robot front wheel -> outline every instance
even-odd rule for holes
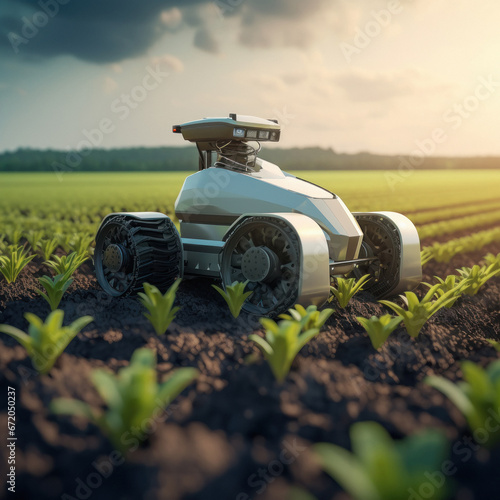
[[[242,308],[248,313],[260,316],[275,317],[297,303],[321,305],[329,296],[328,250],[324,234],[316,223],[306,216],[299,214],[274,214],[272,215],[253,215],[236,224],[227,236],[220,262],[221,277],[224,287],[236,282],[248,281],[247,290],[253,291]]]
[[[300,247],[298,239],[294,231],[284,221],[263,217],[252,217],[247,219],[234,230],[225,244],[221,261],[221,276],[224,287],[236,282],[244,282],[248,280],[247,290],[254,292],[246,301],[244,308],[247,312],[260,315],[271,315],[275,312],[281,312],[294,305],[298,296],[300,273]]]
[[[182,243],[174,223],[166,216],[156,219],[146,219],[123,215],[113,215],[104,220],[96,236],[96,245],[94,255],[94,262],[97,280],[105,292],[114,297],[129,295],[142,290],[143,283],[147,282],[158,287],[163,293],[183,272]]]

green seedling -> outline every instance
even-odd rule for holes
[[[143,348],[135,351],[132,356],[129,366],[122,368],[116,376],[104,370],[94,370],[91,375],[91,380],[107,407],[106,410],[96,409],[81,401],[72,399],[55,399],[50,406],[52,412],[62,415],[70,415],[83,417],[97,425],[110,440],[114,446],[124,454],[130,450],[131,442],[136,441],[130,439],[131,433],[138,429],[144,429],[144,424],[159,416],[164,410],[198,375],[198,371],[193,368],[181,368],[174,371],[163,384],[157,384],[156,353],[149,349]],[[147,434],[144,430],[141,441],[147,438]]]
[[[94,239],[94,236],[87,234],[83,233],[78,235],[71,241],[70,245],[73,250],[77,252],[77,254],[90,256],[93,249],[89,248]]]
[[[464,294],[472,296],[477,294],[478,292],[487,281],[500,273],[500,268],[495,268],[495,264],[488,266],[483,266],[475,265],[471,268],[467,267],[463,267],[458,270],[463,284],[462,290]]]
[[[383,427],[375,422],[358,422],[351,426],[350,433],[352,452],[333,444],[321,443],[314,445],[313,449],[317,456],[323,469],[355,500],[400,500],[417,496],[421,485],[428,481],[429,471],[439,471],[449,452],[449,444],[445,434],[436,430],[430,430],[410,436],[395,442]],[[426,495],[426,499],[439,500],[449,497],[449,486],[445,483],[441,488],[432,488],[432,492]]]
[[[213,284],[212,287],[217,290],[224,299],[229,307],[230,311],[234,318],[238,317],[240,313],[244,303],[249,296],[253,293],[252,291],[244,292],[245,289],[249,281],[248,280],[244,282],[233,282],[232,285],[225,286],[225,290]]]
[[[26,236],[27,241],[31,248],[32,252],[37,252],[40,246],[42,238],[43,238],[43,231],[39,230],[40,231],[30,231]]]
[[[348,304],[352,297],[357,293],[363,290],[363,285],[371,278],[368,274],[361,277],[357,282],[355,278],[343,279],[345,278],[337,278],[337,288],[331,287],[330,286],[330,290],[333,296],[329,298],[329,303],[333,298],[335,296],[341,308],[345,308]]]
[[[181,281],[178,278],[170,287],[164,295],[158,288],[148,283],[143,283],[144,293],[138,293],[140,302],[147,310],[144,314],[146,318],[150,321],[158,335],[162,335],[166,332],[168,327],[175,317],[180,307],[173,307],[176,296],[177,289]]]
[[[53,312],[57,309],[64,294],[72,283],[73,279],[70,278],[70,274],[59,274],[52,278],[46,275],[37,279],[45,290],[45,294],[41,289],[36,289],[36,292],[46,300]]]
[[[442,278],[435,276],[438,281],[439,286],[435,292],[434,297],[438,298],[450,291],[455,291],[454,297],[455,296],[454,300],[449,301],[445,307],[450,309],[460,297],[463,291],[464,286],[459,276],[453,275],[449,275],[443,280]],[[432,288],[433,285],[426,283],[422,283],[429,288]]]
[[[21,272],[36,255],[29,255],[22,245],[17,247],[10,245],[6,248],[4,255],[0,255],[0,272],[9,284],[14,283]]]
[[[89,258],[87,254],[78,254],[77,252],[73,252],[68,255],[64,255],[60,257],[56,255],[52,256],[51,260],[45,262],[46,265],[55,271],[56,274],[67,274],[70,276]]]
[[[62,248],[64,252],[69,253],[71,248],[72,235],[70,234],[62,234],[60,233],[56,235],[58,242],[58,246]]]
[[[325,309],[321,312],[317,310],[317,306],[313,305],[308,306],[306,310],[301,304],[296,304],[295,307],[288,310],[290,314],[283,314],[279,315],[280,318],[291,321],[297,321],[301,323],[303,332],[314,328],[320,329],[333,313],[335,309]]]
[[[51,238],[53,239],[48,239],[40,241],[40,246],[39,250],[41,254],[45,261],[46,261],[50,260],[53,254],[57,248],[58,246],[58,239],[56,238]]]
[[[258,347],[262,352],[270,367],[277,381],[282,384],[290,370],[293,361],[298,353],[306,343],[319,334],[319,329],[315,327],[302,333],[302,324],[298,321],[281,320],[278,324],[269,318],[261,318],[260,322],[266,330],[265,339],[255,334],[250,335],[249,339],[256,343]]]
[[[497,341],[493,339],[485,339],[490,345],[494,347],[494,349],[498,352],[500,352],[500,342]]]
[[[461,363],[464,381],[456,384],[440,376],[432,376],[426,377],[425,382],[446,395],[464,415],[473,434],[479,430],[483,436],[485,429],[488,440],[480,443],[489,448],[500,442],[500,426],[491,427],[491,421],[497,421],[500,417],[500,360],[491,363],[486,369],[470,361],[465,361]]]
[[[404,325],[409,335],[414,338],[417,338],[422,328],[428,320],[442,308],[446,306],[450,302],[456,300],[454,290],[447,291],[437,299],[432,300],[437,291],[442,286],[438,283],[430,288],[426,295],[419,301],[415,293],[411,292],[405,292],[406,299],[405,300],[408,309],[406,310],[394,302],[386,300],[380,300],[379,302],[385,305],[394,311],[399,316],[403,318]]]
[[[0,254],[2,253],[7,246],[6,242],[4,240],[5,236],[4,235],[0,235]]]
[[[435,242],[430,246],[423,248],[421,252],[421,263],[423,265],[433,259],[439,262],[449,262],[456,254],[471,252],[482,248],[490,243],[500,240],[500,228],[495,228],[489,230],[481,231],[470,235],[455,239],[450,240],[444,243]]]
[[[373,316],[369,319],[362,317],[357,317],[358,322],[361,324],[368,334],[373,347],[378,350],[385,342],[389,336],[397,327],[403,319],[402,317],[394,317],[389,314],[387,314],[380,317]]]
[[[492,253],[488,253],[484,258],[484,260],[486,264],[491,270],[495,270],[500,269],[500,254],[499,252],[496,256]]]
[[[10,243],[10,245],[17,247],[18,246],[22,236],[22,232],[21,231],[18,227],[14,226],[10,226],[5,228],[5,233]]]
[[[63,310],[56,310],[49,314],[44,323],[38,316],[26,312],[24,316],[29,323],[28,334],[14,327],[7,325],[0,325],[0,331],[9,335],[19,342],[26,350],[32,361],[33,366],[40,374],[44,374],[48,373],[67,346],[79,332],[94,319],[89,316],[85,316],[78,319],[66,327],[62,326],[64,315]]]

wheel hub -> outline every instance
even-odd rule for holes
[[[271,272],[271,260],[269,255],[263,247],[252,247],[245,252],[242,258],[241,269],[243,274],[246,279],[253,282],[257,282],[265,280]]]
[[[121,270],[125,263],[126,256],[123,250],[119,245],[115,244],[110,244],[106,249],[103,256],[103,265],[107,268],[112,272],[117,272]]]

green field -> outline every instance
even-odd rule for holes
[[[25,231],[42,229],[52,233],[64,233],[82,231],[93,233],[102,217],[113,211],[160,211],[173,216],[174,204],[184,179],[191,172],[171,172],[167,173],[68,173],[60,178],[54,173],[0,173],[0,222],[5,226],[19,226]],[[338,194],[352,211],[392,210],[407,213],[459,204],[492,203],[499,199],[500,187],[500,171],[493,170],[457,171],[440,171],[391,172],[377,171],[332,172],[316,171],[293,172],[298,176],[320,185]]]

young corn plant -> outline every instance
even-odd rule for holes
[[[308,306],[306,310],[301,304],[296,304],[295,307],[288,310],[290,314],[284,314],[278,315],[281,319],[300,322],[302,326],[302,331],[306,331],[315,328],[320,329],[333,313],[335,309],[325,309],[321,312],[317,310],[317,306],[313,305]]]
[[[274,376],[279,384],[283,383],[290,370],[293,361],[298,353],[306,343],[319,334],[319,328],[313,328],[303,332],[301,322],[295,321],[282,320],[278,324],[269,318],[261,318],[260,322],[266,330],[265,339],[255,334],[250,335],[249,339],[255,342],[269,364]]]
[[[68,326],[63,326],[64,314],[63,310],[56,310],[49,314],[44,323],[38,316],[26,312],[24,316],[29,323],[28,334],[14,327],[4,324],[0,325],[0,332],[6,333],[20,343],[26,350],[32,361],[33,367],[41,374],[45,374],[49,372],[58,358],[77,334],[94,319],[88,315],[77,319]]]
[[[385,305],[394,311],[398,316],[402,317],[406,329],[410,337],[417,338],[422,328],[428,320],[442,308],[446,306],[450,302],[455,300],[455,291],[451,290],[445,293],[435,300],[432,300],[437,291],[442,286],[438,283],[430,288],[426,295],[419,301],[415,293],[411,292],[405,292],[407,308],[407,311],[394,302],[386,300],[379,300],[379,302]]]
[[[471,268],[467,267],[462,267],[458,271],[462,280],[462,292],[467,295],[472,296],[477,294],[478,292],[487,281],[500,273],[500,268],[495,268],[495,264],[488,266],[483,266],[475,265]]]
[[[85,233],[81,233],[71,240],[70,247],[80,255],[84,255],[91,256],[93,248],[90,247],[90,246],[94,239],[94,236]]]
[[[440,470],[443,462],[449,454],[449,444],[445,434],[436,430],[429,430],[410,436],[395,442],[380,424],[368,421],[353,424],[350,429],[352,452],[333,444],[320,443],[313,446],[313,450],[318,457],[322,467],[354,500],[399,500],[407,498],[420,497],[417,493],[422,484],[428,481],[429,471]],[[441,488],[433,488],[427,499],[440,500],[449,497],[449,486],[445,483]]]
[[[176,296],[177,290],[181,280],[177,279],[164,294],[156,287],[148,283],[143,283],[144,293],[138,293],[140,302],[147,310],[144,314],[146,318],[150,321],[158,335],[163,335],[167,331],[168,327],[175,317],[180,307],[173,307]]]
[[[227,304],[233,317],[236,318],[238,317],[240,313],[244,303],[249,296],[253,293],[252,291],[244,292],[245,289],[249,281],[243,282],[235,282],[225,287],[225,290],[213,284],[212,287],[217,290],[222,297],[223,297]]]
[[[28,255],[28,253],[23,246],[14,247],[10,245],[6,249],[3,255],[0,256],[0,272],[9,284],[14,283],[21,272],[36,255]]]
[[[461,365],[464,381],[456,384],[440,376],[432,376],[426,377],[425,382],[443,393],[453,402],[466,418],[469,427],[473,433],[478,430],[487,430],[488,439],[484,445],[489,448],[500,442],[500,426],[490,426],[492,418],[498,420],[500,413],[500,360],[491,363],[486,369],[470,361],[464,361]]]
[[[446,293],[452,290],[455,292],[455,299],[449,302],[445,307],[447,308],[451,308],[461,296],[463,292],[464,285],[459,276],[453,275],[449,275],[443,280],[442,278],[435,276],[438,281],[440,286],[435,291],[434,297],[438,298],[442,296]],[[422,283],[429,288],[432,288],[433,285],[426,283]]]
[[[499,252],[496,256],[492,253],[488,253],[484,258],[484,260],[486,264],[491,270],[495,270],[500,269],[500,254]]]
[[[333,296],[328,299],[331,303],[334,295],[337,300],[340,307],[345,308],[348,304],[352,297],[357,293],[363,290],[363,285],[371,278],[368,274],[361,277],[357,282],[355,278],[343,279],[345,278],[337,278],[337,288],[331,287],[330,288],[332,295]]]
[[[369,319],[362,317],[357,317],[358,322],[361,324],[368,334],[373,347],[378,350],[385,342],[389,336],[397,327],[401,323],[403,319],[402,317],[394,317],[389,314],[387,314],[380,317],[373,316]]]
[[[56,235],[58,242],[58,246],[62,248],[64,252],[69,253],[71,249],[72,234],[62,234],[60,233]]]
[[[56,399],[50,404],[51,411],[60,415],[70,415],[83,417],[96,424],[109,439],[114,446],[124,454],[130,449],[130,433],[135,429],[139,429],[156,414],[170,404],[198,375],[198,371],[193,368],[181,368],[173,371],[166,381],[161,384],[157,383],[156,358],[156,353],[149,349],[144,348],[134,351],[129,366],[122,368],[116,376],[104,370],[96,370],[91,373],[91,380],[107,407],[105,410],[94,408],[81,401],[72,399]],[[149,437],[144,433],[143,439]]]
[[[58,307],[64,294],[72,283],[73,281],[69,274],[58,274],[53,278],[46,276],[38,278],[39,283],[41,284],[45,291],[45,292],[36,288],[36,292],[46,300],[50,307],[51,311],[55,311]]]
[[[22,232],[21,231],[18,227],[14,226],[10,226],[5,228],[5,231],[7,238],[12,246],[18,246],[22,236]]]
[[[57,275],[62,274],[66,275],[67,273],[70,276],[89,258],[87,254],[78,254],[77,252],[73,252],[68,255],[64,255],[60,257],[56,255],[52,256],[51,260],[45,262],[45,265],[54,270]]]
[[[39,230],[37,231],[31,231],[27,233],[26,238],[31,248],[31,251],[35,253],[37,252],[39,248],[44,234],[43,231]]]
[[[44,260],[46,261],[50,260],[53,254],[57,248],[58,246],[58,240],[57,238],[53,238],[51,239],[47,239],[40,242],[39,252],[40,252]]]

